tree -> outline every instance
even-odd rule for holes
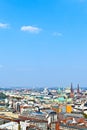
[[[0,92],[0,99],[5,99],[7,97],[4,93]]]

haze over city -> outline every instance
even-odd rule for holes
[[[3,87],[14,86],[37,86],[35,87],[41,86],[46,87],[54,86],[65,87],[71,84],[71,81],[75,87],[79,83],[81,87],[87,87],[87,1],[85,0],[0,0],[0,86]]]

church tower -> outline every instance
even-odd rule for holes
[[[81,93],[80,92],[79,83],[77,86],[77,94]]]
[[[71,84],[71,88],[70,97],[73,98],[74,96],[74,92],[72,82]]]

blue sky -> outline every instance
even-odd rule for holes
[[[72,82],[75,87],[78,82],[82,88],[87,86],[87,1],[85,0],[0,0],[0,87],[13,86],[19,86],[42,87],[59,86],[64,87],[68,86]]]

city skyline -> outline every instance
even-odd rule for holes
[[[55,86],[62,86],[64,87],[70,85],[71,81],[75,86],[79,83],[81,87],[86,87],[87,83],[86,76],[87,78],[87,62],[86,60],[87,54],[87,1],[85,0],[29,0],[1,0],[0,3],[0,86],[4,87],[9,86],[48,86],[46,87]]]

